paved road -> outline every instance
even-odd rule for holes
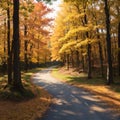
[[[40,71],[33,76],[33,82],[37,85],[39,85],[46,89],[49,93],[53,95],[54,99],[52,100],[54,101],[50,109],[43,118],[42,120],[120,120],[120,118],[116,118],[111,115],[114,113],[110,112],[110,111],[108,106],[103,102],[96,98],[96,96],[91,94],[90,93],[83,90],[67,84],[61,82],[52,77],[50,74],[52,68],[48,68],[48,69]]]

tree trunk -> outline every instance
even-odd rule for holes
[[[101,69],[101,73],[102,77],[104,77],[103,64],[103,55],[101,43],[102,42],[98,41],[99,53],[99,57]],[[98,35],[97,34],[97,39],[100,40],[99,29],[97,29],[97,33]],[[97,21],[96,16],[95,17],[93,13],[93,15],[96,21],[96,25],[98,25]]]
[[[27,73],[28,69],[28,60],[27,53],[28,41],[26,40],[24,42],[24,51],[25,49],[24,54],[25,66],[25,70]],[[27,26],[25,24],[24,29],[24,35],[26,39],[27,34]]]
[[[103,66],[103,60],[102,47],[100,41],[98,42],[99,50],[99,55],[101,68],[101,73],[102,77],[104,77]]]
[[[83,71],[85,71],[85,67],[84,56],[82,54],[82,67]]]
[[[109,86],[109,84],[113,83],[113,76],[112,65],[111,52],[111,42],[110,29],[110,17],[108,5],[108,0],[104,0],[105,8],[106,22],[106,27],[107,33],[106,37],[107,51],[107,64],[108,62],[107,71],[107,83]]]
[[[14,10],[13,15],[13,56],[14,54],[13,59],[13,88],[16,90],[21,90],[23,88],[21,80],[21,76],[20,63],[20,56],[19,58],[20,51],[20,47],[19,32],[19,0],[13,0],[13,12]]]
[[[40,63],[40,54],[39,49],[40,51],[40,44],[38,40],[38,50],[37,57],[38,67]]]
[[[91,71],[92,68],[90,67],[92,66],[91,61],[91,46],[88,42],[87,50],[89,51],[87,51],[88,55],[88,79],[91,79],[92,78]]]
[[[92,77],[91,72],[92,74],[92,68],[91,55],[91,44],[88,43],[87,49],[88,61],[88,79],[91,79]],[[84,19],[85,24],[87,24],[88,23],[87,18],[86,12],[85,14]],[[89,36],[87,31],[86,34],[87,39]],[[85,8],[84,7],[84,12],[85,12]]]
[[[30,47],[29,60],[29,64],[28,65],[31,70],[32,67],[32,58],[33,50],[32,52],[33,47],[33,43],[30,43]]]
[[[25,65],[25,70],[27,73],[28,69],[28,62],[27,51],[28,41],[26,40],[24,41],[24,45],[25,49],[24,47],[25,51],[24,55]]]
[[[67,70],[69,70],[70,64],[69,58],[69,54],[67,54]]]
[[[76,50],[76,67],[79,69],[80,62],[79,57],[79,52],[80,51]]]
[[[8,78],[8,85],[12,84],[12,56],[11,51],[10,47],[11,49],[10,40],[10,14],[9,1],[8,3],[7,16],[7,28],[8,26],[7,30],[8,28],[7,35],[7,46],[8,54],[7,63],[8,65],[7,64]]]
[[[118,28],[118,49],[119,47],[118,56],[118,70],[119,68],[118,72],[119,76],[120,76],[120,23],[119,21]]]
[[[65,65],[66,61],[66,53],[64,51],[63,58],[63,65]]]
[[[6,17],[4,20],[4,31],[5,29],[4,36],[4,56],[2,68],[2,72],[5,73],[6,71],[6,50],[7,52],[6,43],[6,29],[7,31],[6,24]]]
[[[74,55],[73,57],[73,51],[71,49],[71,60],[72,68],[74,68],[74,57],[73,59]]]
[[[99,51],[99,55],[101,68],[101,73],[102,77],[104,77],[103,66],[103,56],[101,43],[102,42],[98,41]],[[98,40],[100,40],[100,36],[99,35],[97,36]],[[99,33],[99,30],[97,28],[97,33]]]

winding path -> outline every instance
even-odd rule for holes
[[[53,104],[52,104],[50,109],[43,118],[42,120],[120,120],[120,118],[117,118],[113,117],[113,113],[110,111],[108,106],[103,102],[96,98],[96,96],[89,93],[81,89],[61,82],[51,76],[50,73],[52,69],[53,68],[49,68],[44,70],[43,70],[35,74],[34,75],[32,79],[33,79],[34,84],[39,85],[46,89],[49,93],[53,95]]]

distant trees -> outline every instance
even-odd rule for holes
[[[1,16],[0,17],[0,25],[2,29],[0,30],[1,40],[4,42],[1,42],[0,47],[5,47],[0,52],[4,57],[0,55],[0,61],[1,65],[4,64],[2,63],[7,64],[8,74],[8,86],[12,87],[15,90],[22,90],[23,88],[21,77],[21,70],[22,66],[21,63],[24,63],[26,72],[27,70],[33,62],[34,63],[41,63],[45,62],[50,61],[50,52],[48,46],[49,39],[49,35],[50,31],[46,29],[50,29],[52,19],[47,17],[46,15],[52,11],[46,5],[41,2],[35,3],[34,0],[22,1],[24,0],[18,1],[20,0],[13,0],[13,2],[10,0],[5,0],[0,3]],[[13,13],[13,18],[11,17],[12,15]],[[7,50],[8,52],[5,51]]]
[[[80,1],[78,0],[64,0],[63,4],[62,2],[60,13],[59,11],[55,24],[55,26],[53,34],[51,38],[51,43],[52,59],[55,60],[60,60],[66,63],[67,67],[72,67],[76,67],[78,71],[79,70],[87,71],[88,75],[88,78],[92,78],[94,70],[99,71],[97,72],[102,71],[100,73],[102,77],[106,76],[107,80],[107,84],[110,84],[114,82],[113,80],[113,76],[116,72],[113,70],[118,70],[117,63],[118,65],[120,60],[119,55],[119,28],[118,26],[118,30],[116,29],[117,25],[119,26],[118,13],[120,8],[117,7],[117,4],[112,1],[102,0],[98,1],[94,0],[93,1],[89,0]],[[120,3],[117,0],[118,4]]]
[[[12,78],[12,64],[11,60],[12,62],[11,58],[12,60],[11,56],[12,58],[11,53],[11,22],[10,24],[11,20],[11,16],[12,12],[9,12],[13,9],[11,7],[12,1],[10,0],[3,0],[3,2],[2,0],[0,4],[1,10],[4,10],[0,13],[2,13],[2,19],[4,19],[4,31],[3,29],[1,30],[6,32],[3,32],[5,37],[3,38],[4,40],[4,52],[7,52],[3,54],[5,55],[4,57],[5,61],[4,59],[4,66],[6,69],[5,65],[7,61],[7,67],[8,71],[7,69],[8,75],[8,84],[11,84]],[[2,27],[2,24],[1,25]]]
[[[44,63],[51,60],[50,54],[52,56],[52,60],[60,60],[67,65],[67,68],[73,67],[80,71],[86,71],[88,74],[88,78],[93,77],[95,70],[99,72],[100,71],[101,76],[107,76],[107,84],[114,83],[113,78],[116,73],[120,74],[120,21],[119,17],[120,13],[120,4],[119,0],[113,1],[115,0],[102,0],[98,1],[94,0],[93,1],[89,0],[79,1],[81,0],[64,0],[63,4],[61,5],[61,9],[57,16],[55,20],[54,30],[53,34],[50,39],[51,25],[52,19],[46,16],[52,11],[46,5],[41,2],[34,2],[34,0],[19,0],[4,0],[0,2],[0,10],[1,14],[0,19],[0,36],[1,40],[0,47],[0,63],[3,68],[7,64],[8,74],[8,85],[12,85],[17,89],[22,89],[21,72],[21,67],[20,63],[24,64],[24,69],[27,71],[35,62],[38,66],[40,63]],[[44,1],[50,2],[53,0],[45,0]],[[49,49],[51,46],[51,54]],[[48,40],[51,39],[51,42]]]
[[[11,32],[9,31],[11,31],[11,27],[10,20],[11,19],[10,12],[11,5],[11,1],[7,0],[7,49],[8,53],[7,56],[8,54],[7,61],[8,66],[7,64],[8,68],[8,84],[10,85],[12,82],[12,58],[11,45],[10,44],[11,40],[10,36]]]

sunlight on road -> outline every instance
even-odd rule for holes
[[[56,79],[52,77],[50,73],[51,73],[52,68],[48,68],[48,69],[43,70],[33,75],[33,81],[36,85],[40,85],[41,86],[45,89],[51,94],[52,94],[53,98],[51,107],[47,114],[44,118],[43,120],[63,120],[61,119],[68,120],[107,120],[113,120],[111,111],[109,110],[107,105],[101,101],[94,95],[79,88],[63,83]],[[115,120],[117,120],[116,118]]]
[[[89,108],[93,111],[101,112],[105,112],[105,109],[102,108],[94,105]]]

